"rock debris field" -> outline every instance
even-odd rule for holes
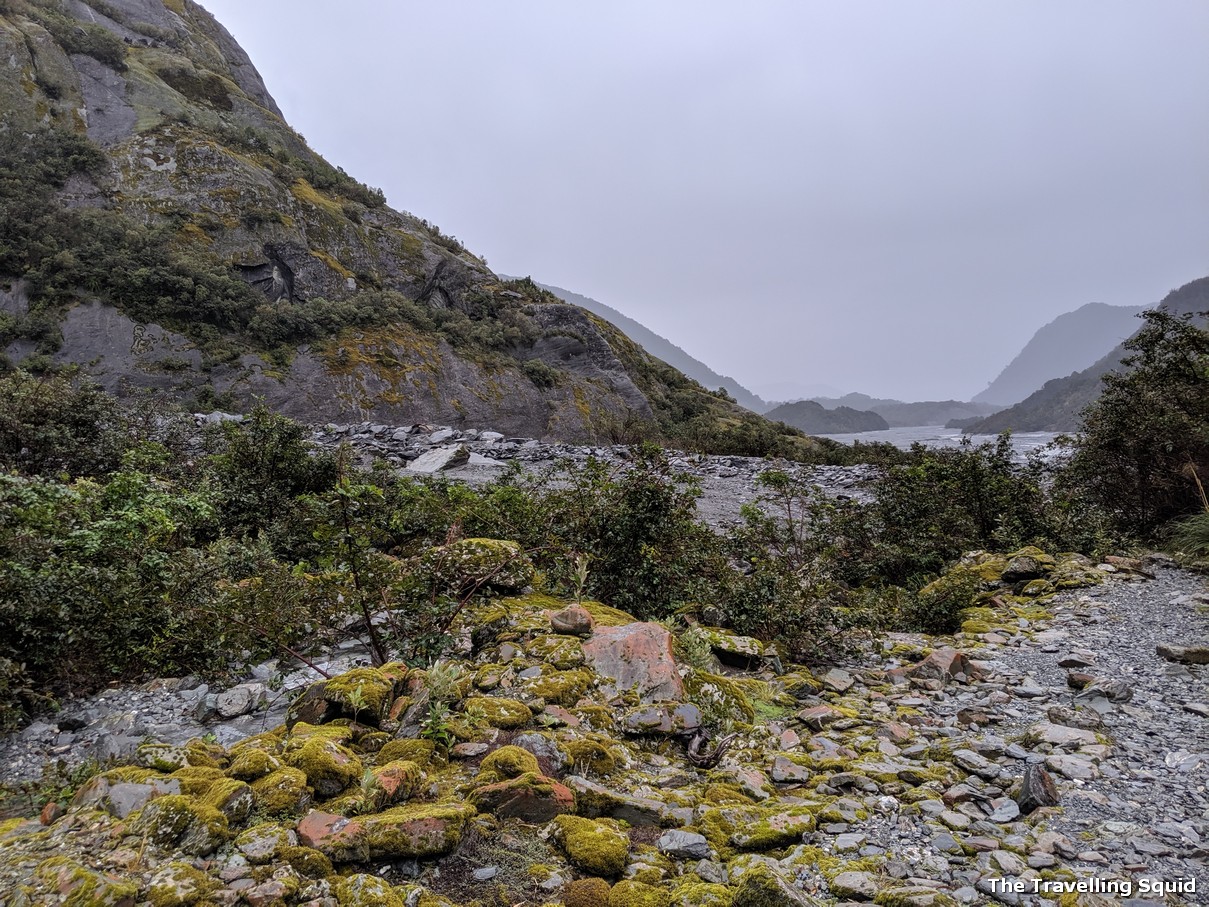
[[[364,647],[352,638],[323,657],[330,681],[298,665],[268,662],[235,688],[219,691],[192,677],[110,690],[37,721],[0,745],[0,770],[9,783],[35,778],[47,761],[121,757],[131,764],[94,777],[66,804],[0,823],[0,904],[178,904],[433,907],[478,903],[623,907],[764,907],[872,903],[893,907],[993,904],[1104,907],[1209,903],[1209,597],[1204,579],[1159,558],[1096,565],[1028,550],[1008,558],[971,558],[990,586],[1003,591],[951,637],[890,634],[841,664],[788,665],[757,641],[719,629],[701,629],[711,655],[686,664],[669,631],[595,602],[569,603],[530,593],[523,574],[498,597],[463,618],[459,649],[436,670],[368,666]],[[1026,599],[1008,579],[1028,572],[1062,590]]]

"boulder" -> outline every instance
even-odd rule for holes
[[[589,819],[568,815],[561,815],[554,818],[555,838],[572,864],[581,870],[592,875],[607,877],[619,875],[625,867],[629,846],[629,837],[611,825]]]
[[[558,633],[586,637],[591,636],[594,628],[594,620],[589,611],[580,605],[573,604],[550,615],[550,621],[553,632]]]
[[[620,725],[625,733],[631,735],[647,735],[680,736],[692,733],[701,727],[703,719],[700,711],[697,706],[690,703],[655,703],[633,707],[623,713],[620,720]]]
[[[1167,644],[1161,644],[1156,647],[1156,653],[1165,660],[1178,663],[1194,665],[1204,665],[1209,664],[1209,646],[1204,645],[1196,646],[1187,646]]]
[[[733,896],[732,907],[816,907],[819,903],[776,873],[772,868],[765,864],[758,864],[744,875]]]
[[[470,456],[470,451],[464,444],[446,447],[434,448],[421,455],[407,464],[406,470],[413,472],[429,474],[452,469],[462,466],[469,462]]]
[[[641,622],[615,627],[597,627],[593,635],[583,646],[586,664],[605,681],[606,691],[614,695],[630,690],[645,704],[666,700],[681,701],[684,697],[684,686],[673,657],[673,638],[670,632],[658,624]]]
[[[460,842],[465,823],[474,815],[474,808],[464,803],[440,803],[436,804],[410,804],[367,816],[354,818],[313,810],[298,823],[297,836],[302,845],[316,850],[338,863],[378,860],[426,859],[445,855],[453,851]]]
[[[527,772],[515,778],[479,787],[471,793],[470,802],[481,812],[490,813],[498,818],[517,818],[524,822],[536,824],[548,822],[557,815],[575,812],[575,795],[568,787],[543,775]]]

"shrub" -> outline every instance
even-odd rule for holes
[[[1132,353],[1124,361],[1125,371],[1104,375],[1102,396],[1083,412],[1082,433],[1071,441],[1074,452],[1061,484],[1084,496],[1108,512],[1119,529],[1142,536],[1153,536],[1165,522],[1193,512],[1201,505],[1195,477],[1209,475],[1209,331],[1161,309],[1144,312],[1145,326],[1124,345]]]
[[[26,475],[66,473],[76,476],[97,475],[115,469],[127,444],[125,416],[114,399],[93,382],[64,374],[35,377],[23,370],[0,377],[0,468],[15,470]]]

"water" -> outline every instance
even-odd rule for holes
[[[912,426],[892,428],[882,431],[820,435],[847,444],[859,441],[863,443],[888,442],[901,449],[907,449],[917,442],[930,447],[959,447],[965,435],[959,430],[946,428],[942,426]],[[1053,432],[1020,432],[1010,436],[1016,456],[1023,460],[1033,451],[1041,448],[1053,441],[1058,435]],[[976,444],[994,440],[995,436],[985,435],[970,436],[972,443]]]

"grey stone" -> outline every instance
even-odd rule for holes
[[[710,855],[710,847],[706,838],[699,834],[676,829],[672,829],[664,832],[656,842],[658,849],[663,853],[675,859],[682,860],[701,860],[708,859]]]
[[[425,453],[407,465],[407,470],[420,473],[432,473],[449,470],[466,464],[470,458],[470,452],[464,445],[454,447],[436,448]]]

